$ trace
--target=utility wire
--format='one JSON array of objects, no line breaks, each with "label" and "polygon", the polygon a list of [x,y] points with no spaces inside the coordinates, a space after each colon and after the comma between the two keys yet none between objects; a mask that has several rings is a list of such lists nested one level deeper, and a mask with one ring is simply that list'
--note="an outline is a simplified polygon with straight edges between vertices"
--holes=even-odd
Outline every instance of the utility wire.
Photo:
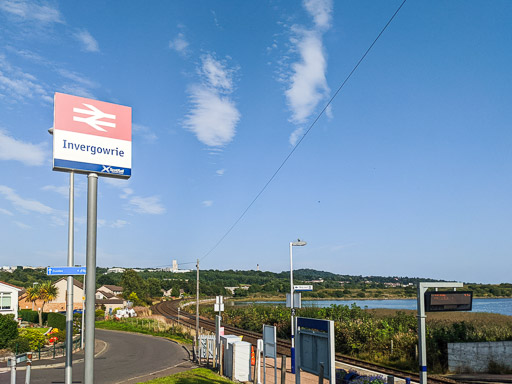
[{"label": "utility wire", "polygon": [[333,95],[302,136],[282,162],[273,174],[242,213],[217,242],[200,260],[204,259],[212,253],[232,231],[246,214],[267,188],[290,158],[320,118],[325,112],[342,89],[355,72],[384,32],[404,5],[407,0],[403,0],[403,1],[371,44],[351,71]]}]

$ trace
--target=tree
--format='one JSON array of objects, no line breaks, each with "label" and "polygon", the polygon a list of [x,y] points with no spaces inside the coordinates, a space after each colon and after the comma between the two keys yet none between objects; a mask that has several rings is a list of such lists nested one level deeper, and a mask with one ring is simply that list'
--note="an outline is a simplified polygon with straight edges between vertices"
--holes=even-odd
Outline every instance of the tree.
[{"label": "tree", "polygon": [[0,349],[6,348],[9,342],[17,337],[18,337],[18,329],[17,327],[18,323],[14,319],[14,314],[7,314],[5,315],[0,315]]},{"label": "tree", "polygon": [[138,273],[131,269],[124,271],[123,273],[120,284],[123,288],[123,296],[126,300],[132,292],[135,292],[140,300],[145,300],[149,296],[148,287],[147,283],[138,275]]},{"label": "tree", "polygon": [[39,284],[27,289],[27,301],[34,302],[38,300],[42,301],[41,307],[38,309],[39,319],[39,323],[42,327],[42,314],[44,309],[44,305],[48,302],[55,300],[58,294],[58,289],[50,280],[41,284]]}]

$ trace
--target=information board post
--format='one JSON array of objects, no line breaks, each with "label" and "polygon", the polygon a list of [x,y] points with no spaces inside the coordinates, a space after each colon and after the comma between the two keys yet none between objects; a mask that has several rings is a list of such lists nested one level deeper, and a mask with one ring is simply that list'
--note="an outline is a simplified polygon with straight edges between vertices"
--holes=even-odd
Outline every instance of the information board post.
[{"label": "information board post", "polygon": [[463,283],[453,282],[419,282],[417,292],[418,296],[417,301],[418,333],[419,353],[419,366],[420,384],[427,384],[427,365],[426,342],[426,328],[425,321],[426,317],[425,312],[425,294],[428,288],[458,288],[463,287]]},{"label": "information board post", "polygon": [[96,265],[96,251],[97,229],[97,200],[98,178],[97,174],[91,173],[88,177],[87,219],[86,265],[87,270],[86,279],[86,304],[87,310],[85,314],[85,361],[84,384],[94,384],[94,357],[95,335],[95,299]]}]

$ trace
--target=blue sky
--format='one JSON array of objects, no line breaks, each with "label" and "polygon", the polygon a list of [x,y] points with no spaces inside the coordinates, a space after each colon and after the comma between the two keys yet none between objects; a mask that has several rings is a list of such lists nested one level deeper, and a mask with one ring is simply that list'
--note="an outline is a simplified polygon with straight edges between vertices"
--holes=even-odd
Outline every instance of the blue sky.
[{"label": "blue sky", "polygon": [[[509,0],[407,1],[365,60],[263,194],[216,249],[204,257],[252,201],[400,5],[401,1],[171,1],[89,1],[85,2],[4,0],[0,4],[0,265],[65,265],[67,248],[68,175],[52,171],[52,140],[47,131],[53,124],[53,93],[60,92],[131,106],[133,113],[133,177],[129,180],[99,179],[97,263],[101,266],[166,266],[175,258],[182,264],[201,259],[201,268],[236,269],[289,270],[288,243],[299,237],[309,245],[294,249],[294,267],[361,275],[419,276],[451,280],[481,282],[510,282],[512,239],[511,87],[512,83],[512,4]],[[85,264],[86,176],[76,176],[75,263]]]}]

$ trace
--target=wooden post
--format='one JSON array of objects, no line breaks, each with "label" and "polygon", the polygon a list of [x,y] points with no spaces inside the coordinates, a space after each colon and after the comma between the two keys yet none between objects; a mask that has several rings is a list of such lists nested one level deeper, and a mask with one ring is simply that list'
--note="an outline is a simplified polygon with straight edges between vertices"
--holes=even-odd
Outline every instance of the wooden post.
[{"label": "wooden post", "polygon": [[[286,381],[286,356],[284,355],[282,355],[281,360],[281,383],[284,384]],[[265,366],[264,369],[266,368]]]},{"label": "wooden post", "polygon": [[205,347],[206,353],[206,365],[209,369],[210,363],[210,357],[209,359],[210,354],[209,341],[208,336],[210,335],[206,335],[206,349]]},{"label": "wooden post", "polygon": [[219,355],[219,364],[220,366],[219,373],[222,377],[224,374],[224,366],[223,361],[224,353],[223,344],[222,340],[220,344]]},{"label": "wooden post", "polygon": [[216,346],[214,342],[213,355],[213,360],[212,364],[214,368],[217,368],[218,367],[217,360],[217,344]]}]

